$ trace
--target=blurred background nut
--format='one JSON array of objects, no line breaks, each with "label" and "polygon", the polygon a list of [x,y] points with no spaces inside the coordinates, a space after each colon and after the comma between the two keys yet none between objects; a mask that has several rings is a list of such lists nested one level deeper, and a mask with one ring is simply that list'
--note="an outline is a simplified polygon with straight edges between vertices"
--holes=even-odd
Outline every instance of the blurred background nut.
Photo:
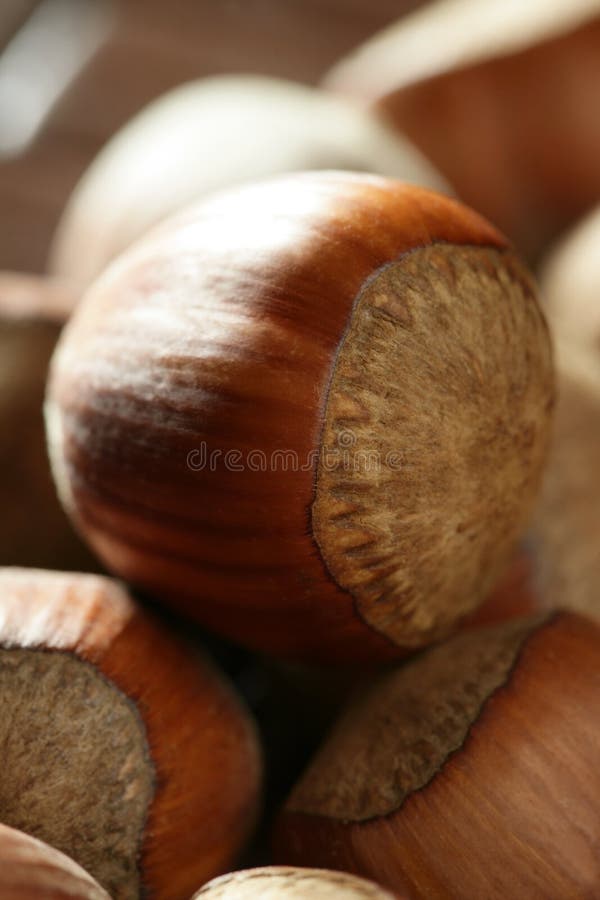
[{"label": "blurred background nut", "polygon": [[109,895],[79,866],[63,854],[30,836],[0,824],[0,895],[3,900],[110,900]]},{"label": "blurred background nut", "polygon": [[[61,211],[75,185],[102,145],[153,99],[190,80],[227,73],[253,73],[297,80],[313,85],[336,59],[401,13],[416,6],[420,0],[262,0],[210,2],[206,0],[92,0],[4,0],[0,7],[0,118],[0,135],[9,134],[17,117],[28,140],[0,158],[0,268],[40,272],[45,268],[51,237]],[[71,69],[71,81],[65,81],[66,59]]]},{"label": "blurred background nut", "polygon": [[542,262],[540,295],[555,342],[558,398],[551,448],[539,498],[526,540],[526,550],[530,563],[530,583],[543,604],[571,608],[595,617],[600,616],[600,501],[597,486],[598,463],[600,451],[600,214],[597,208],[560,241]]},{"label": "blurred background nut", "polygon": [[550,323],[557,336],[591,348],[600,359],[600,206],[561,239],[542,263],[540,276],[541,294]]},{"label": "blurred background nut", "polygon": [[536,257],[562,229],[600,201],[600,118],[595,114],[600,86],[600,0],[528,0],[437,0],[391,26],[336,64],[326,80],[327,87],[357,98],[380,113],[419,148],[451,183],[460,198],[491,219],[530,257]]},{"label": "blurred background nut", "polygon": [[557,342],[557,365],[558,399],[549,458],[542,482],[542,488],[526,538],[526,548],[530,561],[530,576],[533,588],[544,605],[574,609],[600,619],[600,494],[597,483],[598,464],[600,459],[600,357],[594,348],[579,346],[563,339]]},{"label": "blurred background nut", "polygon": [[292,82],[269,78],[224,76],[183,85],[151,104],[109,141],[78,184],[59,223],[52,250],[50,268],[53,274],[85,286],[98,275],[110,260],[168,214],[214,190],[284,172],[311,169],[348,169],[391,175],[420,185],[443,188],[444,182],[416,149],[373,116],[354,108],[343,100]]}]

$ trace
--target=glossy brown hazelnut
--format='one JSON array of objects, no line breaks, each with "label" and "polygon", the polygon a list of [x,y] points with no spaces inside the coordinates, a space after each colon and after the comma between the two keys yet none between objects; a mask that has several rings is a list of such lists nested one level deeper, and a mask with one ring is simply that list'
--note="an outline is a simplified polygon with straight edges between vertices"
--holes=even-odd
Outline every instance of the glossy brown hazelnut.
[{"label": "glossy brown hazelnut", "polygon": [[336,66],[327,79],[328,87],[359,98],[370,108],[375,108],[420,150],[452,184],[460,197],[501,227],[529,257],[535,256],[569,224],[600,200],[600,119],[594,113],[600,76],[600,7],[597,0],[530,0],[526,3],[503,0],[439,0],[428,5],[380,33]]},{"label": "glossy brown hazelnut", "polygon": [[222,876],[212,881],[195,894],[193,900],[269,900],[277,900],[281,898],[288,900],[394,900],[399,897],[382,888],[370,881],[341,872],[289,867],[270,866],[261,868],[238,871]]},{"label": "glossy brown hazelnut", "polygon": [[347,710],[290,796],[276,830],[276,858],[285,864],[332,867],[374,878],[392,890],[404,891],[417,900],[444,898],[522,897],[570,900],[595,896],[600,882],[600,808],[599,731],[597,711],[600,682],[600,626],[575,614],[563,613],[463,634],[429,651],[385,677]]},{"label": "glossy brown hazelnut", "polygon": [[43,402],[48,365],[62,326],[76,299],[65,285],[57,281],[16,273],[0,271],[0,564],[93,570],[99,565],[76,535],[59,502],[50,472],[44,431]]},{"label": "glossy brown hazelnut", "polygon": [[80,180],[63,213],[51,250],[50,271],[78,283],[89,284],[118,255],[152,226],[185,205],[217,189],[288,171],[330,168],[372,171],[442,190],[446,184],[414,147],[377,119],[340,98],[294,82],[257,76],[220,76],[183,84],[149,104],[109,141]]},{"label": "glossy brown hazelnut", "polygon": [[30,836],[0,824],[0,895],[3,900],[110,900],[109,895],[84,870],[65,855]]},{"label": "glossy brown hazelnut", "polygon": [[123,257],[91,288],[69,324],[53,362],[47,405],[48,434],[55,478],[65,506],[108,567],[214,629],[252,647],[285,656],[326,661],[384,660],[443,636],[487,595],[505,564],[535,497],[546,450],[554,388],[549,338],[530,276],[501,236],[476,214],[443,196],[388,179],[344,173],[306,173],[249,186],[209,199],[158,230]]},{"label": "glossy brown hazelnut", "polygon": [[49,843],[81,865],[117,900],[139,897],[143,893],[166,900],[186,900],[200,882],[230,868],[255,819],[260,777],[260,755],[249,715],[222,676],[208,663],[137,607],[119,584],[99,576],[56,573],[11,568],[0,570],[0,738],[3,771],[0,777],[0,821]]}]

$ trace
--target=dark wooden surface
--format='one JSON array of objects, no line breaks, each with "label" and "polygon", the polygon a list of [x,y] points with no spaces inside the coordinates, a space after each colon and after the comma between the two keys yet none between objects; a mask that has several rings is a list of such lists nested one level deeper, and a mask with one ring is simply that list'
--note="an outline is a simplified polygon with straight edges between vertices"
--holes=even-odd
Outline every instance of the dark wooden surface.
[{"label": "dark wooden surface", "polygon": [[[417,4],[418,0],[194,0],[121,0],[111,36],[53,108],[37,138],[20,157],[0,161],[0,267],[39,272],[44,268],[50,238],[63,205],[80,174],[107,138],[151,99],[179,83],[197,77],[226,72],[251,72],[271,74],[314,84],[338,57]],[[0,43],[5,43],[24,21],[33,0],[4,0],[0,9]]]}]

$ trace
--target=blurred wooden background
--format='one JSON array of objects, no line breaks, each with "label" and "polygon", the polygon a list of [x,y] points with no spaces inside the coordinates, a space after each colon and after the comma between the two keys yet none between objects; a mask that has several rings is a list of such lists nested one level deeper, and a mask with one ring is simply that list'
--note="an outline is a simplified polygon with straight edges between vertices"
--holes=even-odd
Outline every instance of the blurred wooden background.
[{"label": "blurred wooden background", "polygon": [[[16,157],[0,156],[0,269],[43,271],[50,238],[61,210],[78,177],[106,139],[146,102],[177,84],[195,77],[231,72],[267,73],[314,84],[338,57],[382,27],[416,6],[419,0],[166,0],[114,0],[106,38],[50,109],[34,140]],[[8,50],[18,44],[42,6],[46,15],[69,16],[69,0],[0,0],[0,88],[10,92],[14,63]],[[43,52],[21,40],[32,56],[33,88],[36,79],[53,77],[51,64],[44,68]],[[6,101],[0,110],[0,136],[8,127]],[[15,90],[14,104],[21,102]],[[102,0],[87,0],[89,6]]]}]

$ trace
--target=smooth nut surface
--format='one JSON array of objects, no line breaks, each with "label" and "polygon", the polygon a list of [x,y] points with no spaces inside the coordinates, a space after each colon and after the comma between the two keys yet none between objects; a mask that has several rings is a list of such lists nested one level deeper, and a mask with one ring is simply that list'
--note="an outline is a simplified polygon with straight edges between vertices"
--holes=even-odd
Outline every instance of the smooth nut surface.
[{"label": "smooth nut surface", "polygon": [[422,899],[516,895],[563,900],[593,896],[600,879],[600,868],[596,848],[600,833],[600,816],[596,802],[600,786],[597,764],[598,728],[594,713],[600,677],[600,626],[577,615],[561,612],[454,637],[383,677],[348,708],[297,785],[279,821],[276,836],[276,859],[287,864],[333,867],[378,879],[385,887]]},{"label": "smooth nut surface", "polygon": [[127,254],[92,287],[70,323],[54,357],[46,410],[53,471],[63,502],[102,559],[117,573],[243,644],[294,657],[361,660],[390,658],[443,634],[479,602],[506,561],[537,490],[548,438],[554,395],[550,342],[531,279],[499,234],[474,213],[445,197],[390,180],[344,173],[315,173],[276,179],[213,197],[166,224]]},{"label": "smooth nut surface", "polygon": [[215,880],[207,885],[194,895],[194,900],[260,900],[277,900],[281,898],[288,900],[392,900],[395,896],[371,882],[342,872],[272,866],[235,872]]},{"label": "smooth nut surface", "polygon": [[109,896],[91,876],[69,858],[55,849],[32,837],[2,824],[0,828],[0,894],[4,900],[39,900],[43,898],[50,900],[109,900]]},{"label": "smooth nut surface", "polygon": [[540,291],[546,313],[557,337],[581,344],[600,354],[600,305],[597,300],[600,293],[600,208],[596,208],[593,212],[577,225],[575,229],[564,237],[543,262],[540,275]]},{"label": "smooth nut surface", "polygon": [[597,463],[600,452],[600,359],[593,348],[568,341],[557,340],[557,377],[559,393],[550,451],[541,489],[527,533],[526,543],[531,569],[530,579],[545,607],[568,608],[600,619],[600,598],[598,592],[600,569],[600,506],[597,483]]},{"label": "smooth nut surface", "polygon": [[525,4],[508,0],[441,0],[427,4],[375,36],[335,66],[325,84],[375,110],[413,142],[450,182],[459,197],[495,222],[529,258],[536,258],[564,229],[597,203],[600,195],[600,177],[596,163],[600,147],[599,121],[588,113],[595,103],[595,87],[600,76],[600,7],[597,0],[533,0]]}]

